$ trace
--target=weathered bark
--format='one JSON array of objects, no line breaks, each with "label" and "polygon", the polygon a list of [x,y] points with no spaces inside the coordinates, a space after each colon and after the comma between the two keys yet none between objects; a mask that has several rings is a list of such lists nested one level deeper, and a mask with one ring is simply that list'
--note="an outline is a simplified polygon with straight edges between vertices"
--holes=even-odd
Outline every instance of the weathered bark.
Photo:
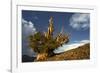
[{"label": "weathered bark", "polygon": [[36,60],[39,61],[43,61],[47,60],[48,54],[46,53],[40,53],[42,54],[38,54]]}]

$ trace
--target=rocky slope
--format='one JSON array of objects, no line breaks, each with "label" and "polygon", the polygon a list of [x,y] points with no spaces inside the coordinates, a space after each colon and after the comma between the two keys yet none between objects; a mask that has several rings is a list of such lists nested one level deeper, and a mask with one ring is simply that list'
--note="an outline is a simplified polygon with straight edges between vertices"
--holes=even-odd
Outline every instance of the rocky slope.
[{"label": "rocky slope", "polygon": [[88,44],[90,43],[86,44],[77,48],[75,48],[71,50],[69,50],[65,52],[58,54],[48,58],[47,61],[55,61],[68,60],[79,60],[86,59],[90,59],[90,44]]}]

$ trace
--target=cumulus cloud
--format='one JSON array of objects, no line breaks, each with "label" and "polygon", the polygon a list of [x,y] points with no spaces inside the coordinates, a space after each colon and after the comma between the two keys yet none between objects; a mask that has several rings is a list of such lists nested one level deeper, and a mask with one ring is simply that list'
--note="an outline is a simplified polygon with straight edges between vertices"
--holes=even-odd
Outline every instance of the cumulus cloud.
[{"label": "cumulus cloud", "polygon": [[53,51],[56,53],[58,53],[70,50],[78,47],[90,42],[89,40],[82,40],[80,41],[74,41],[73,43],[69,44],[65,44]]},{"label": "cumulus cloud", "polygon": [[34,54],[33,50],[30,49],[28,45],[29,44],[28,41],[28,36],[33,35],[35,32],[36,34],[36,28],[35,28],[33,23],[31,21],[27,21],[23,19],[22,20],[22,48],[23,46],[22,51],[23,49],[22,54],[25,55],[33,56]]},{"label": "cumulus cloud", "polygon": [[23,36],[28,36],[35,33],[36,32],[36,28],[35,28],[33,23],[30,21],[29,22],[23,19],[22,20],[22,32]]},{"label": "cumulus cloud", "polygon": [[89,28],[90,24],[90,14],[86,13],[75,13],[75,15],[74,13],[70,19],[70,24],[69,25],[73,28],[78,30],[81,29],[85,29]]}]

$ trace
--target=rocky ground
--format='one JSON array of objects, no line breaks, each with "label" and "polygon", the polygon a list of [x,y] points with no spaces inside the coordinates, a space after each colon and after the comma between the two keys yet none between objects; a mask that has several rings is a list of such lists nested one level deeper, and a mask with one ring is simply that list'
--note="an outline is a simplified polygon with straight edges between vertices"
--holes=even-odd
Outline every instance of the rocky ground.
[{"label": "rocky ground", "polygon": [[90,44],[88,44],[90,43],[86,44],[77,48],[64,52],[60,54],[56,55],[53,56],[48,58],[47,61],[55,61],[68,60],[77,60],[90,59]]}]

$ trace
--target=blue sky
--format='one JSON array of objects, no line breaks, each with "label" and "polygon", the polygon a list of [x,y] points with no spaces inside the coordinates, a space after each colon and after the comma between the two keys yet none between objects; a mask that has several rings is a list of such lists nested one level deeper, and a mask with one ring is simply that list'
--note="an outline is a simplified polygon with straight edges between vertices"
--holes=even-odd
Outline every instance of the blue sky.
[{"label": "blue sky", "polygon": [[[90,14],[88,13],[83,13],[67,12],[53,12],[41,11],[37,11],[23,10],[22,13],[22,31],[23,29],[22,34],[23,38],[27,37],[29,35],[33,34],[37,31],[41,31],[42,32],[47,31],[47,28],[49,24],[49,20],[51,16],[53,17],[54,25],[54,30],[55,28],[54,34],[56,34],[60,32],[62,28],[64,29],[64,33],[68,33],[70,36],[70,42],[68,43],[74,43],[72,42],[78,41],[89,40],[90,38],[89,39],[90,35]],[[30,48],[26,46],[27,40],[25,39],[21,40],[23,41],[22,44],[23,47],[21,48],[24,50],[23,53],[25,53],[25,51],[24,49],[26,48]],[[27,51],[26,52],[27,54]]]}]

